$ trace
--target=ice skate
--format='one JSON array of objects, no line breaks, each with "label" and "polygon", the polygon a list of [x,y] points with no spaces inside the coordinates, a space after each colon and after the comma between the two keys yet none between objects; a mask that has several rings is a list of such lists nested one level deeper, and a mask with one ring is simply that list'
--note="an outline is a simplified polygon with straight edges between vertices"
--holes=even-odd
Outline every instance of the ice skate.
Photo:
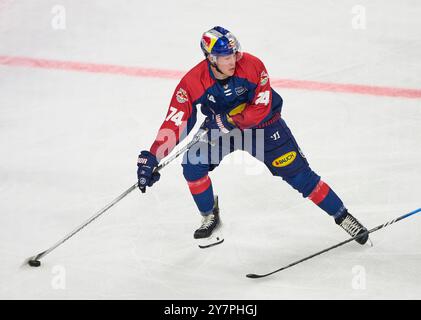
[{"label": "ice skate", "polygon": [[[339,217],[335,219],[336,224],[337,224],[343,228],[347,233],[353,237],[363,233],[367,232],[367,229],[354,217],[347,211],[345,211],[344,214]],[[368,233],[354,240],[360,244],[363,245],[368,241],[369,237]]]},{"label": "ice skate", "polygon": [[216,196],[213,210],[211,214],[202,217],[201,225],[194,233],[194,237],[198,242],[199,248],[206,248],[223,243],[224,239],[221,232],[221,223],[219,215],[218,197]]}]

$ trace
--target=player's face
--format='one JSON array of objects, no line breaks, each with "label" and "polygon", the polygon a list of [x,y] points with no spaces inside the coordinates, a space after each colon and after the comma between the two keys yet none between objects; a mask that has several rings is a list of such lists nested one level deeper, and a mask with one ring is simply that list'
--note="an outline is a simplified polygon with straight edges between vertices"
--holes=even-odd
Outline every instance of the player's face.
[{"label": "player's face", "polygon": [[237,58],[236,54],[231,54],[233,55],[221,56],[217,57],[217,65],[220,70],[226,75],[228,76],[232,76],[234,74]]}]

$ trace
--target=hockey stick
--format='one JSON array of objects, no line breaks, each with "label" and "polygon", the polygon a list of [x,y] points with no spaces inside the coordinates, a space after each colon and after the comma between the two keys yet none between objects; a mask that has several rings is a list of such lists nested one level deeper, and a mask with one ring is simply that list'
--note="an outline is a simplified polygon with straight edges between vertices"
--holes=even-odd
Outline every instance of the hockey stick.
[{"label": "hockey stick", "polygon": [[[48,254],[62,244],[72,237],[81,230],[89,224],[98,218],[113,206],[116,204],[138,187],[138,183],[136,183],[129,188],[102,209],[96,213],[90,218],[78,227],[68,234],[62,239],[48,249],[38,254],[28,258],[23,262],[22,266],[28,264],[33,267],[40,267],[40,262],[39,260]],[[159,172],[161,170],[178,157],[189,149],[195,144],[200,141],[206,141],[202,138],[207,134],[207,130],[200,129],[194,136],[190,142],[185,146],[178,151],[172,156],[160,164],[155,170],[155,172]]]},{"label": "hockey stick", "polygon": [[401,216],[383,224],[371,229],[371,230],[355,236],[337,244],[328,248],[318,252],[309,256],[294,262],[288,265],[274,271],[264,274],[247,274],[246,277],[255,279],[258,278],[263,278],[291,267],[319,255],[348,243],[365,235],[368,233],[369,234],[379,230],[392,224],[404,219],[417,213],[421,211],[421,208],[420,208]]}]

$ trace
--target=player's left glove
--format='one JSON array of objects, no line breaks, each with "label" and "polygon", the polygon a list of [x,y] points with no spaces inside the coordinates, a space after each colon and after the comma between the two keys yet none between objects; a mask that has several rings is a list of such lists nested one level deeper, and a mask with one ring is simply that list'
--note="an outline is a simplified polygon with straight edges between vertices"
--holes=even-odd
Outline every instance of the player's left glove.
[{"label": "player's left glove", "polygon": [[145,193],[147,185],[149,188],[156,182],[160,179],[160,175],[158,172],[154,172],[155,168],[158,166],[158,162],[156,158],[153,154],[148,151],[142,151],[139,156],[137,165],[138,167],[137,173],[138,179],[138,186],[142,193]]},{"label": "player's left glove", "polygon": [[217,130],[225,134],[237,127],[228,119],[230,119],[228,115],[224,113],[220,113],[222,114],[215,114],[206,118],[206,119],[202,126],[203,129],[208,129],[209,134],[215,130]]}]

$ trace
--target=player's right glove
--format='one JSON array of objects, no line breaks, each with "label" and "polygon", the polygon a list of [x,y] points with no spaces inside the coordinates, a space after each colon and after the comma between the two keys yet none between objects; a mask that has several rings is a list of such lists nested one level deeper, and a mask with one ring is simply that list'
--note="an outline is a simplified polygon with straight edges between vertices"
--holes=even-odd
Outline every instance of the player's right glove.
[{"label": "player's right glove", "polygon": [[139,156],[137,165],[138,167],[137,171],[138,181],[138,186],[142,193],[146,193],[146,187],[150,187],[156,182],[160,179],[160,175],[158,172],[154,172],[155,168],[158,166],[158,162],[156,158],[153,154],[148,151],[142,151]]},{"label": "player's right glove", "polygon": [[213,130],[217,130],[223,133],[227,133],[236,127],[230,120],[229,116],[226,114],[222,113],[220,114],[215,114],[207,117],[202,125],[202,129],[208,129],[209,133]]},{"label": "player's right glove", "polygon": [[236,127],[230,119],[228,115],[224,113],[219,114],[215,114],[207,117],[201,127],[201,129],[207,130],[207,136],[209,141],[213,141],[232,130]]}]

